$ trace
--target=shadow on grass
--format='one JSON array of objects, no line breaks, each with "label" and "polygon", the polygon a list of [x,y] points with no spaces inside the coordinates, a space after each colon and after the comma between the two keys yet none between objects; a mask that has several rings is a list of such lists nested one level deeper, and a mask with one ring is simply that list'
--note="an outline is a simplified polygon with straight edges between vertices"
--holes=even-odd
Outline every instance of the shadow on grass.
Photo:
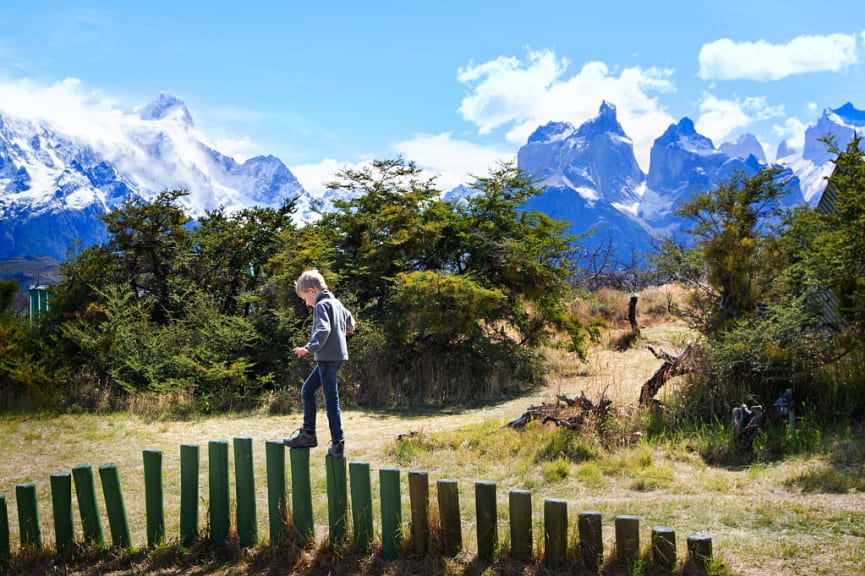
[{"label": "shadow on grass", "polygon": [[388,406],[382,407],[350,406],[350,409],[372,419],[379,418],[399,418],[409,420],[415,420],[438,416],[455,416],[478,410],[491,409],[516,400],[524,399],[529,400],[538,390],[526,390],[492,399],[468,400],[461,402],[435,403],[414,404],[410,406]]},{"label": "shadow on grass", "polygon": [[609,556],[598,569],[585,566],[572,549],[560,565],[548,568],[541,554],[528,562],[512,559],[506,549],[491,561],[483,561],[469,551],[446,557],[434,545],[426,555],[412,555],[410,543],[405,543],[399,557],[392,560],[382,558],[380,542],[375,541],[367,554],[361,554],[352,545],[332,546],[326,541],[302,550],[290,543],[241,549],[230,541],[225,548],[213,548],[206,540],[201,540],[188,549],[172,543],[148,550],[132,550],[75,546],[65,554],[55,554],[49,551],[29,550],[16,555],[6,564],[0,563],[0,574],[19,575],[34,575],[95,576],[105,574],[124,576],[147,574],[199,576],[207,575],[282,576],[286,575],[307,576],[331,575],[378,576],[422,576],[443,575],[484,576],[525,576],[580,575],[629,576],[639,573],[643,576],[665,575],[686,576],[700,573],[688,562],[682,562],[672,570],[662,568],[649,561],[641,561],[639,572]]}]

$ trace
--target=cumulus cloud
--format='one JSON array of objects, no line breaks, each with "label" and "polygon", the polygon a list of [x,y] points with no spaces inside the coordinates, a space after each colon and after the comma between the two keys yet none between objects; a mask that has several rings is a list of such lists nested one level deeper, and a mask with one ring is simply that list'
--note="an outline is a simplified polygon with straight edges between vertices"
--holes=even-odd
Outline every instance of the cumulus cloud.
[{"label": "cumulus cloud", "polygon": [[3,103],[3,110],[10,115],[33,121],[45,121],[60,131],[72,135],[95,135],[103,139],[114,140],[118,135],[116,127],[123,115],[116,101],[107,97],[98,91],[86,90],[79,79],[67,78],[59,82],[46,86],[27,79],[0,84],[0,99]]},{"label": "cumulus cloud", "polygon": [[515,161],[515,151],[492,148],[469,142],[453,139],[450,132],[437,135],[419,135],[412,139],[396,143],[393,147],[406,158],[414,161],[424,170],[437,175],[437,185],[443,191],[448,191],[461,184],[471,183],[475,176],[486,176],[489,170],[502,161]]},{"label": "cumulus cloud", "polygon": [[720,39],[702,46],[698,58],[700,67],[699,75],[702,80],[730,80],[743,79],[763,81],[780,79],[795,74],[826,71],[840,71],[858,62],[856,34],[833,34],[823,36],[809,35],[796,37],[786,44],[771,44],[764,40],[753,42],[735,42],[728,38]]},{"label": "cumulus cloud", "polygon": [[529,62],[525,65],[517,58],[500,56],[494,61],[478,64],[470,63],[467,67],[458,69],[457,81],[473,88],[473,93],[462,101],[459,111],[464,118],[477,124],[481,134],[486,134],[498,126],[515,121],[520,122],[530,119],[534,114],[536,103],[544,98],[547,91],[564,73],[568,65],[567,59],[558,60],[551,51],[529,52],[528,58]]},{"label": "cumulus cloud", "polygon": [[700,115],[695,124],[697,131],[713,140],[716,145],[723,141],[733,133],[752,124],[757,121],[783,116],[784,112],[783,106],[769,106],[765,97],[751,97],[743,99],[721,99],[709,93],[704,93],[699,106]]},{"label": "cumulus cloud", "polygon": [[[462,140],[455,140],[449,132],[436,135],[420,134],[408,140],[395,143],[392,147],[394,153],[414,162],[423,172],[426,177],[436,176],[436,185],[442,192],[446,192],[462,184],[467,184],[474,180],[474,176],[484,176],[499,162],[515,161],[515,154],[513,150],[498,149]],[[372,160],[367,158],[352,162],[342,162],[329,158],[317,163],[302,164],[289,167],[292,173],[296,176],[306,190],[312,197],[321,198],[326,191],[325,184],[334,180],[335,174],[340,170],[348,168],[358,170],[371,164]]]},{"label": "cumulus cloud", "polygon": [[781,141],[786,140],[788,147],[795,150],[802,150],[804,146],[805,131],[808,127],[808,125],[795,117],[787,117],[783,124],[774,124],[772,127],[773,134]]},{"label": "cumulus cloud", "polygon": [[370,164],[370,160],[364,159],[353,163],[343,162],[330,158],[326,158],[319,162],[303,164],[288,167],[301,184],[306,192],[314,198],[319,198],[323,197],[326,191],[326,183],[332,182],[335,178],[335,174],[340,170],[345,169],[352,169],[357,170]]},{"label": "cumulus cloud", "polygon": [[[130,130],[144,128],[149,124],[138,116],[140,106],[129,109],[122,108],[120,100],[108,97],[100,91],[88,89],[78,78],[70,78],[48,85],[41,84],[27,78],[0,84],[0,100],[5,114],[35,122],[45,122],[60,133],[75,137],[82,137],[109,152],[128,146]],[[220,134],[211,139],[198,129],[192,128],[195,138],[217,150],[242,162],[250,157],[261,153],[260,147],[251,137]]]},{"label": "cumulus cloud", "polygon": [[517,145],[524,144],[533,130],[550,121],[567,121],[577,126],[596,116],[602,101],[606,100],[616,106],[618,119],[626,133],[633,139],[636,158],[643,168],[647,170],[650,149],[653,141],[673,120],[660,104],[655,95],[674,91],[671,69],[634,67],[612,70],[603,62],[587,62],[576,75],[567,76],[568,59],[559,58],[550,50],[529,52],[526,60],[500,57],[493,61],[479,64],[472,63],[458,71],[457,79],[469,88],[469,93],[462,101],[459,111],[463,118],[475,124],[482,135],[501,127],[509,128],[506,135],[508,141]]},{"label": "cumulus cloud", "polygon": [[247,136],[236,137],[226,135],[222,135],[205,142],[207,144],[214,149],[225,155],[233,158],[239,162],[244,162],[248,159],[261,153],[258,144],[251,138]]}]

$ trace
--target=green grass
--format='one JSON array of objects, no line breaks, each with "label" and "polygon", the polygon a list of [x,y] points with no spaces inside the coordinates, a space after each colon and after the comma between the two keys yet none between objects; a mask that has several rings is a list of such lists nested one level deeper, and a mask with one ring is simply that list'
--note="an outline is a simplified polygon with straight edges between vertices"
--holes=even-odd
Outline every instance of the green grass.
[{"label": "green grass", "polygon": [[[630,567],[644,574],[657,574],[647,547],[652,526],[670,526],[676,531],[679,559],[684,560],[686,535],[698,531],[712,535],[715,555],[712,574],[855,574],[865,572],[865,507],[862,500],[865,433],[857,430],[823,431],[818,443],[791,439],[786,449],[798,451],[786,457],[747,463],[717,464],[721,447],[729,443],[725,430],[708,428],[623,445],[612,435],[601,440],[595,432],[581,433],[534,422],[521,431],[503,426],[530,402],[523,398],[503,404],[443,414],[345,411],[349,461],[370,462],[376,539],[371,554],[359,554],[350,544],[332,549],[327,542],[328,519],[323,449],[314,449],[311,467],[316,542],[310,550],[298,551],[289,545],[270,546],[268,530],[265,441],[283,438],[298,426],[299,413],[278,417],[260,413],[181,421],[154,420],[128,414],[88,415],[0,416],[0,435],[4,440],[4,457],[0,459],[0,492],[7,496],[15,569],[22,573],[94,574],[99,573],[271,574],[278,564],[281,573],[414,574],[543,574],[543,502],[550,497],[568,501],[569,559],[577,563],[576,518],[581,510],[594,510],[602,513],[605,562],[603,574],[628,574],[628,568],[616,565],[613,519],[622,514],[640,518],[642,565]],[[49,475],[86,463],[95,468],[110,461],[118,466],[134,547],[131,551],[77,548],[70,558],[57,559],[49,552],[19,551],[15,491],[17,483],[36,482],[43,539],[49,551],[54,542]],[[259,545],[251,549],[212,549],[205,539],[190,550],[179,548],[179,446],[187,442],[201,445],[200,527],[207,528],[207,442],[252,437]],[[410,470],[424,470],[429,476],[431,518],[436,522],[436,481],[447,478],[458,480],[463,532],[463,551],[451,559],[435,553],[419,558],[408,551],[395,562],[381,559],[377,468],[399,467],[406,532],[410,516],[407,477]],[[153,550],[146,548],[142,450],[162,450],[167,543]],[[475,481],[496,481],[501,556],[488,566],[476,560]],[[508,493],[512,489],[531,490],[536,563],[526,567],[509,559]],[[430,539],[434,552],[441,541],[434,524]],[[235,501],[232,451],[231,460],[231,502]],[[108,518],[103,517],[106,539],[110,541]],[[98,475],[97,494],[105,515]],[[631,429],[622,425],[614,433],[625,434]],[[75,516],[76,533],[80,539],[80,519]],[[674,573],[684,573],[681,563]]]}]

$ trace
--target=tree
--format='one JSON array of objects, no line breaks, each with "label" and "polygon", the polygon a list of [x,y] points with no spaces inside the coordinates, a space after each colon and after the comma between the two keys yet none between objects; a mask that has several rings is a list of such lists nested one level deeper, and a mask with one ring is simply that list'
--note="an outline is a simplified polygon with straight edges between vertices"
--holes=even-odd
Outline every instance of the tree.
[{"label": "tree", "polygon": [[[288,283],[304,268],[319,267],[341,296],[357,303],[356,310],[362,326],[352,348],[367,356],[352,366],[387,367],[388,375],[364,373],[362,378],[404,387],[405,373],[424,374],[420,389],[392,391],[374,395],[379,399],[405,395],[450,395],[456,388],[466,392],[462,379],[470,378],[474,390],[512,376],[515,371],[526,369],[518,378],[526,378],[540,345],[562,336],[565,346],[582,353],[587,332],[565,305],[570,288],[567,280],[573,268],[573,237],[565,232],[566,224],[525,208],[526,200],[539,193],[528,176],[512,164],[501,164],[473,183],[474,193],[463,199],[444,200],[433,178],[427,178],[413,162],[398,159],[376,161],[363,169],[342,169],[328,187],[344,194],[329,210],[321,210],[319,221],[298,231],[298,240],[271,262]],[[434,393],[436,379],[443,383]]]},{"label": "tree", "polygon": [[576,318],[568,313],[564,304],[569,287],[567,280],[575,265],[575,237],[566,232],[567,223],[556,221],[537,211],[525,209],[526,201],[541,193],[530,176],[512,164],[504,163],[492,168],[488,176],[476,178],[472,186],[478,193],[467,198],[465,204],[456,204],[456,211],[459,215],[456,251],[452,254],[458,270],[478,278],[483,287],[500,289],[506,297],[507,306],[488,319],[502,321],[500,335],[510,328],[518,330],[521,342],[534,347],[544,343],[554,332],[563,332],[569,335],[571,349],[580,352],[585,334]]},{"label": "tree", "polygon": [[[690,279],[695,290],[690,303],[703,312],[699,318],[699,328],[708,335],[721,333],[738,320],[753,317],[771,296],[784,262],[772,227],[780,222],[781,209],[778,201],[788,184],[779,168],[766,168],[751,177],[740,171],[716,188],[693,196],[676,210],[677,215],[691,221],[692,225],[687,231],[693,241],[690,247],[683,247],[667,242],[665,259],[668,269],[684,264],[683,277]],[[702,268],[701,278],[694,274],[694,255]]]},{"label": "tree", "polygon": [[190,234],[186,227],[190,220],[178,201],[189,194],[183,190],[162,191],[150,202],[138,197],[130,197],[118,208],[103,216],[109,236],[107,247],[114,260],[114,282],[118,284],[128,284],[135,298],[152,298],[151,318],[158,323],[164,323],[181,309],[182,293],[188,289],[181,272],[188,263],[189,243]]},{"label": "tree", "polygon": [[191,233],[190,281],[194,282],[213,298],[220,312],[226,314],[236,313],[242,302],[242,314],[249,315],[251,302],[243,300],[262,287],[266,276],[265,271],[270,257],[281,251],[294,234],[295,228],[291,218],[296,208],[295,200],[287,200],[280,208],[257,207],[246,208],[229,215],[222,207],[213,211],[208,211]]},{"label": "tree", "polygon": [[865,333],[865,243],[865,155],[861,148],[862,137],[856,135],[842,152],[831,137],[825,140],[831,152],[837,155],[833,162],[835,167],[827,182],[824,194],[816,210],[804,208],[796,212],[788,221],[788,232],[785,237],[793,258],[790,274],[793,287],[799,292],[812,295],[811,302],[821,307],[827,314],[827,318],[831,323],[835,314],[860,339]]},{"label": "tree", "polygon": [[389,286],[398,273],[438,267],[435,260],[434,246],[442,239],[442,222],[426,219],[427,212],[440,202],[434,178],[424,177],[421,170],[412,162],[399,158],[377,161],[358,170],[348,168],[338,171],[335,180],[327,184],[328,189],[342,191],[346,197],[333,201],[333,211],[323,214],[316,228],[329,231],[326,235],[332,242],[332,262],[326,262],[338,276],[347,290],[355,294],[359,300],[372,308],[375,314],[387,314],[392,312]]}]

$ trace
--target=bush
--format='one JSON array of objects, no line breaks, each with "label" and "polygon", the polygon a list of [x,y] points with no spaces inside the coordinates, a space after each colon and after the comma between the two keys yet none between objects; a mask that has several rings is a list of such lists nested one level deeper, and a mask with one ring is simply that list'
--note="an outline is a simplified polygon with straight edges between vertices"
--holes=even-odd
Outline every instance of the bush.
[{"label": "bush", "polygon": [[731,408],[742,404],[764,406],[767,410],[786,389],[791,389],[800,413],[805,407],[829,418],[843,408],[860,413],[865,400],[855,396],[856,391],[863,391],[860,377],[865,366],[859,352],[849,352],[846,357],[838,358],[837,337],[819,329],[803,307],[792,301],[782,305],[769,306],[758,319],[740,322],[695,350],[694,361],[698,368],[687,379],[681,398],[684,410],[689,417],[710,421],[716,418],[729,420]]},{"label": "bush", "polygon": [[523,348],[510,341],[499,342],[479,341],[466,342],[456,346],[414,343],[415,345],[396,348],[389,342],[381,329],[365,325],[349,343],[351,359],[341,373],[341,395],[361,405],[399,405],[452,402],[471,403],[515,393],[539,383],[536,374],[540,373],[541,357],[534,351]]}]

